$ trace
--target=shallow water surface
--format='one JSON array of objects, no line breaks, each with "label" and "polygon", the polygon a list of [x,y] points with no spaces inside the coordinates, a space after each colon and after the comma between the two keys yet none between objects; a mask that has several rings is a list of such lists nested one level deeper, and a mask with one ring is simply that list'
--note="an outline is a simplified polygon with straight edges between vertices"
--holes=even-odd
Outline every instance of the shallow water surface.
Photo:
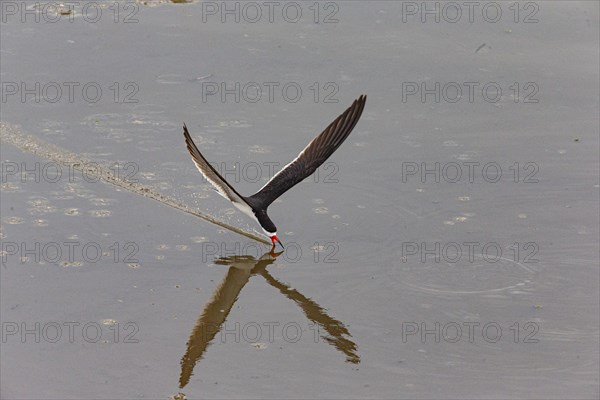
[{"label": "shallow water surface", "polygon": [[[233,14],[223,14],[222,2],[94,2],[103,13],[97,21],[81,4],[54,23],[3,10],[0,74],[3,85],[1,162],[1,396],[6,399],[107,398],[597,398],[599,394],[599,232],[598,3],[587,2],[499,3],[503,13],[497,22],[486,21],[478,7],[470,23],[467,8],[457,23],[422,15],[421,2],[321,2],[275,7],[272,22],[263,3],[260,20],[247,3],[228,2]],[[262,230],[211,189],[191,162],[181,134],[184,121],[200,150],[243,195],[255,192],[363,92],[369,96],[363,116],[346,142],[316,173],[278,199],[268,210],[286,250],[253,240]],[[221,226],[189,213],[215,217]],[[228,226],[251,233],[242,236]]]}]

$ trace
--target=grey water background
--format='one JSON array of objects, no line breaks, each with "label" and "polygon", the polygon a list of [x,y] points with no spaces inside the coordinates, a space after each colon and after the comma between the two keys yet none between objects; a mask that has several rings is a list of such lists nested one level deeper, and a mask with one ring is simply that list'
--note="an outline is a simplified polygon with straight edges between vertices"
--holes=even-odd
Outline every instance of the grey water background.
[{"label": "grey water background", "polygon": [[[420,8],[421,2],[338,2],[296,3],[284,17],[280,3],[269,22],[267,6],[259,2],[263,18],[253,23],[254,11],[237,2],[241,19],[222,14],[222,2],[148,2],[95,2],[104,12],[96,22],[93,8],[80,5],[54,23],[2,9],[0,71],[3,92],[1,120],[7,127],[63,148],[240,227],[258,229],[204,182],[189,158],[180,130],[184,121],[206,157],[229,171],[227,177],[243,195],[252,193],[268,181],[271,164],[277,171],[362,93],[369,95],[364,114],[351,136],[318,173],[284,195],[269,211],[288,250],[260,270],[255,264],[268,247],[139,195],[64,169],[57,178],[54,164],[3,141],[0,154],[3,165],[1,212],[1,397],[8,399],[167,398],[181,393],[196,398],[599,398],[599,55],[598,2],[496,2],[503,14],[492,23],[495,8],[482,1],[470,20],[466,6],[457,22],[452,8],[440,9],[440,22]],[[228,317],[198,359],[183,363],[199,321],[218,321],[220,312]],[[21,99],[21,85],[47,87],[40,100],[30,94]],[[103,91],[95,103],[80,90],[89,83]],[[239,94],[208,94],[223,82]],[[57,82],[64,90],[57,101],[49,82]],[[439,99],[421,92],[438,84]],[[64,86],[75,81],[72,103]],[[303,17],[290,23],[298,6]],[[259,83],[261,99],[253,88],[252,82]],[[41,173],[20,173],[39,166]],[[303,90],[296,102],[293,87]],[[57,246],[64,254],[52,257]]]}]

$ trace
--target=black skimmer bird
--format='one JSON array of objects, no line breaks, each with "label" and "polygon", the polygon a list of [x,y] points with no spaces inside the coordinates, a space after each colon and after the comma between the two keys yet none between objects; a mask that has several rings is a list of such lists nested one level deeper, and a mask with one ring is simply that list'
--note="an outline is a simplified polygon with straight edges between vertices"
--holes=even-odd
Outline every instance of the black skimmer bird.
[{"label": "black skimmer bird", "polygon": [[267,209],[271,203],[287,191],[310,175],[338,149],[351,132],[360,118],[366,102],[366,95],[361,95],[349,108],[340,115],[320,134],[307,145],[294,160],[285,166],[276,174],[256,193],[248,197],[240,195],[209,163],[194,143],[184,123],[183,130],[188,150],[197,168],[215,188],[219,194],[232,202],[234,206],[260,224],[265,233],[269,236],[274,247],[276,242],[283,246],[277,236],[277,228],[267,214]]}]

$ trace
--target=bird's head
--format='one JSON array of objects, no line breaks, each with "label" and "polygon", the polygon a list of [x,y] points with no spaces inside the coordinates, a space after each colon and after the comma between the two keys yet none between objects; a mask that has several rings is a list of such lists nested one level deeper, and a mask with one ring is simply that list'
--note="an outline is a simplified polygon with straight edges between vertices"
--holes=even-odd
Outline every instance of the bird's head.
[{"label": "bird's head", "polygon": [[284,247],[282,243],[281,243],[276,234],[277,233],[272,233],[274,234],[269,234],[270,238],[272,242],[273,247],[275,247],[275,242],[277,242],[283,249]]}]

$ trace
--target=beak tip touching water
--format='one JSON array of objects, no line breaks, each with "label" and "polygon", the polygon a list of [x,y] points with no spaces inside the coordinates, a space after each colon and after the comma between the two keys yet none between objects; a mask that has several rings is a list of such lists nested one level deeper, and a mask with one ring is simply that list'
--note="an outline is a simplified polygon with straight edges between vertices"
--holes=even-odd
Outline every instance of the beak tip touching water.
[{"label": "beak tip touching water", "polygon": [[284,246],[283,245],[276,235],[272,235],[274,236],[271,236],[271,239],[273,247],[275,247],[275,242],[277,242],[284,250]]}]

